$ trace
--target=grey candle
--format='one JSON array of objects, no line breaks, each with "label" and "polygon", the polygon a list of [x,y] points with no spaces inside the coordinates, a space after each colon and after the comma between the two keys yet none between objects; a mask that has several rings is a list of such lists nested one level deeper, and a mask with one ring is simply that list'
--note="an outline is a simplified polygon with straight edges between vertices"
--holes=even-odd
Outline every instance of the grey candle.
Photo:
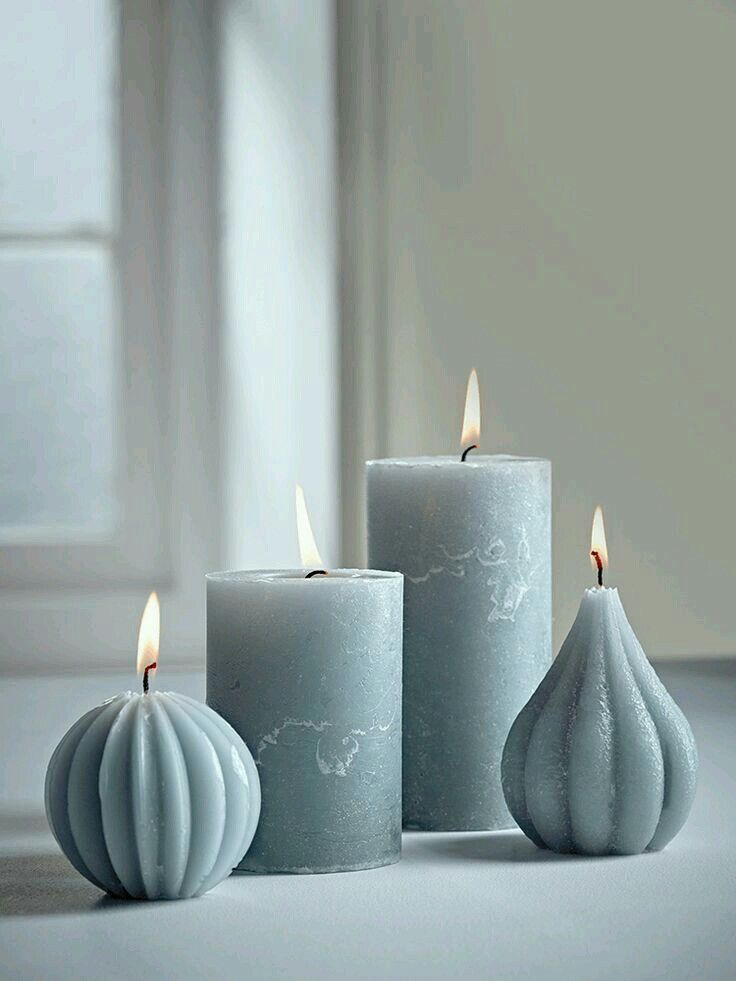
[{"label": "grey candle", "polygon": [[253,872],[333,872],[371,868],[399,861],[401,842],[401,681],[402,577],[396,573],[337,569],[306,579],[307,569],[281,571],[216,573],[207,576],[207,700],[251,746],[263,789],[261,819],[252,846],[238,869]]},{"label": "grey candle", "polygon": [[604,588],[603,577],[608,561],[602,510],[596,508],[590,553],[598,576],[598,587],[586,590],[577,617],[551,668],[512,726],[503,756],[503,784],[509,807],[525,834],[541,848],[592,855],[619,855],[661,850],[681,830],[694,800],[698,763],[695,741],[688,722],[657,677],[627,619],[617,589]]},{"label": "grey candle", "polygon": [[[504,456],[467,455],[463,463],[459,456],[381,460],[367,463],[368,554],[371,567],[400,571],[405,574],[404,651],[403,822],[406,828],[439,831],[496,829],[514,826],[502,792],[500,769],[503,747],[511,724],[547,670],[551,656],[550,465],[546,460]],[[466,416],[463,443],[464,449],[479,441]],[[470,385],[468,405],[478,398]]]},{"label": "grey candle", "polygon": [[55,839],[74,867],[96,886],[120,897],[143,899],[182,899],[201,895],[226,878],[245,853],[254,835],[260,812],[259,777],[250,752],[237,733],[206,705],[174,692],[149,692],[149,676],[157,670],[160,617],[158,596],[152,593],[145,607],[139,634],[138,671],[143,674],[143,695],[126,692],[109,699],[80,718],[59,742],[47,769],[45,789],[46,814]]}]

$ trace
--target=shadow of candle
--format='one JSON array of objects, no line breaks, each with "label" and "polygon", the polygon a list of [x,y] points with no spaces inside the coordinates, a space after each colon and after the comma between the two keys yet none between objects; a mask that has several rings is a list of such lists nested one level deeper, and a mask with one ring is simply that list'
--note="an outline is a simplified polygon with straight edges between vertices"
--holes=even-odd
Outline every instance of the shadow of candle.
[{"label": "shadow of candle", "polygon": [[60,853],[27,853],[0,856],[0,916],[66,915],[103,908],[107,905],[104,894],[80,876]]},{"label": "shadow of candle", "polygon": [[404,832],[403,861],[415,860],[426,862],[438,861],[516,863],[536,864],[540,863],[590,861],[588,857],[572,854],[562,854],[537,847],[518,830],[483,833],[429,834],[423,832]]}]

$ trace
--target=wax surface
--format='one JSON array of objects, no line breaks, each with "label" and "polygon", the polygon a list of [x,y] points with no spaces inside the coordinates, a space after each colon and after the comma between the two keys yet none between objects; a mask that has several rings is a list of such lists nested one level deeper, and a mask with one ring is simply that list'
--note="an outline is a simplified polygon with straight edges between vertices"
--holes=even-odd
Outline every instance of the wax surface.
[{"label": "wax surface", "polygon": [[514,825],[502,794],[500,767],[503,746],[512,722],[544,674],[551,660],[550,472],[549,461],[472,455],[462,464],[457,457],[372,461],[367,464],[369,565],[399,571],[405,574],[404,658],[403,817],[405,827],[433,831],[500,829]]},{"label": "wax surface", "polygon": [[202,895],[229,875],[252,841],[260,810],[259,777],[246,745],[227,723],[201,702],[172,692],[152,692],[143,696],[127,691],[85,714],[66,734],[54,752],[47,771],[45,794],[48,820],[57,842],[78,871],[101,889],[123,898],[176,899]]},{"label": "wax surface", "polygon": [[401,670],[402,577],[397,574],[340,570],[306,580],[303,569],[284,573],[259,572],[214,574],[207,577],[207,702],[227,719],[253,749],[264,793],[261,820],[252,846],[240,866],[243,871],[308,873],[356,870],[389,864],[399,860],[401,841]]},{"label": "wax surface", "polygon": [[552,667],[512,727],[503,757],[503,782],[509,808],[525,834],[540,846],[560,852],[576,852],[593,855],[630,854],[663,848],[680,830],[690,811],[695,791],[698,755],[690,726],[650,665],[628,621],[616,589],[587,589],[576,619]]}]

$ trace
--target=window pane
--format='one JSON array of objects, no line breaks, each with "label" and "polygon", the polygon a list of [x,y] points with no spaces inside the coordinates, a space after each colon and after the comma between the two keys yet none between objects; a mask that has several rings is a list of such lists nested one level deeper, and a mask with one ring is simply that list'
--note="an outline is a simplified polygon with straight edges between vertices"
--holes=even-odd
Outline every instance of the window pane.
[{"label": "window pane", "polygon": [[0,538],[29,529],[105,534],[115,518],[114,467],[115,398],[112,264],[108,253],[95,246],[0,250],[0,515]]},{"label": "window pane", "polygon": [[0,232],[68,230],[70,226],[86,226],[98,231],[110,231],[115,221],[114,163],[117,116],[117,25],[114,0],[0,0],[0,118],[3,122],[0,143]]}]

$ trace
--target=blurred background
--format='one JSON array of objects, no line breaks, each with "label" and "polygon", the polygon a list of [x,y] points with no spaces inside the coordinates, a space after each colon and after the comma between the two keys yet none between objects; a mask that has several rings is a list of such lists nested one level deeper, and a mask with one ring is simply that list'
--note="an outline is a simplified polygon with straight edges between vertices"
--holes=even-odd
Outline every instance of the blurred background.
[{"label": "blurred background", "polygon": [[421,0],[0,0],[0,413],[0,670],[7,674],[128,670],[132,679],[139,616],[151,587],[162,599],[162,666],[201,668],[204,656],[204,572],[217,568],[297,565],[293,483],[302,482],[323,556],[329,564],[364,562],[363,460],[375,456],[457,452],[467,371],[475,365],[482,385],[482,450],[547,456],[553,463],[555,644],[559,644],[592,577],[587,554],[593,507],[605,506],[612,584],[619,585],[632,623],[651,657],[722,656],[736,652],[736,604],[732,603],[733,505],[736,490],[733,310],[736,144],[732,105],[736,82],[736,5],[728,0],[580,0],[446,3]]}]

